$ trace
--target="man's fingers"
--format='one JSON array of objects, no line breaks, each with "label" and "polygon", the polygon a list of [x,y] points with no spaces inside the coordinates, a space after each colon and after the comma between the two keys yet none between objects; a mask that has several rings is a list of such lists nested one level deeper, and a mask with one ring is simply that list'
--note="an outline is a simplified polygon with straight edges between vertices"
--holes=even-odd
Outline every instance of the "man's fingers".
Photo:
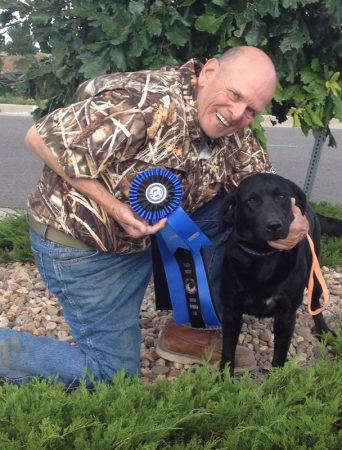
[{"label": "man's fingers", "polygon": [[136,219],[125,226],[124,227],[127,233],[131,236],[135,238],[139,238],[148,235],[156,234],[159,231],[164,227],[168,219],[164,218],[159,221],[155,224],[154,225],[150,225],[145,221]]},{"label": "man's fingers", "polygon": [[279,250],[290,250],[296,246],[302,239],[304,239],[309,231],[309,223],[305,215],[303,215],[300,209],[296,206],[294,198],[291,198],[292,211],[294,218],[290,226],[288,236],[284,239],[267,242],[272,247]]},{"label": "man's fingers", "polygon": [[147,228],[147,234],[154,234],[163,229],[166,224],[167,220],[166,218],[162,219],[160,221],[153,225],[149,225]]}]

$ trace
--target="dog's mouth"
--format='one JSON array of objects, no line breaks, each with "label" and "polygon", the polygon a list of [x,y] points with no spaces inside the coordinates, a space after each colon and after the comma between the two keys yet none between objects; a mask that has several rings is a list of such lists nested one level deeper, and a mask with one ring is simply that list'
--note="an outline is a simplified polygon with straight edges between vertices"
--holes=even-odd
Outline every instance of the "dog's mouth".
[{"label": "dog's mouth", "polygon": [[281,230],[283,231],[268,231],[265,233],[264,240],[266,241],[270,241],[284,239],[286,238],[288,234],[288,229],[287,231]]},{"label": "dog's mouth", "polygon": [[289,224],[286,223],[278,218],[273,218],[268,220],[264,224],[259,227],[259,233],[257,229],[258,239],[265,241],[271,241],[275,240],[284,239],[287,237],[289,230]]}]

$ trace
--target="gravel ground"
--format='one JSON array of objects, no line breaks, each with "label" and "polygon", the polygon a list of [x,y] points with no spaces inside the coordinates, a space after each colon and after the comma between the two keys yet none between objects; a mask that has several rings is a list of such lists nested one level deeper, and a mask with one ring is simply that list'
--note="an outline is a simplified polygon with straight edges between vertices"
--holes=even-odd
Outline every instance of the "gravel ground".
[{"label": "gravel ground", "polygon": [[[41,336],[47,336],[73,343],[69,329],[63,318],[62,312],[55,297],[46,290],[38,272],[33,264],[29,263],[0,264],[0,328],[8,327]],[[167,378],[170,382],[190,367],[189,366],[164,360],[157,355],[155,349],[156,340],[160,331],[171,315],[166,311],[156,311],[154,307],[153,294],[153,287],[152,282],[146,293],[141,312],[142,341],[141,352],[142,382],[147,383],[153,382],[157,378]],[[250,316],[245,316],[239,343],[252,349],[256,357],[259,369],[267,369],[270,365],[273,349],[272,319],[258,320]],[[304,297],[304,304],[298,311],[295,331],[290,349],[290,358],[302,365],[309,364],[319,356],[320,350],[320,345],[317,339],[311,334],[312,320],[306,310]],[[329,326],[334,329],[342,328],[342,267],[334,268],[322,267],[323,274],[330,291],[330,307],[324,314]]]}]

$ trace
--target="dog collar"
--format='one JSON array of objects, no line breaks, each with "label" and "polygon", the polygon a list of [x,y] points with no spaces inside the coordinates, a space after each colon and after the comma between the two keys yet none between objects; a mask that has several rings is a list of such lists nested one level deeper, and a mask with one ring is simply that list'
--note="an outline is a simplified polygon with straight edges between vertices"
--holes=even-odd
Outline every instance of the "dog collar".
[{"label": "dog collar", "polygon": [[247,247],[240,243],[238,243],[239,247],[244,251],[249,254],[256,256],[269,256],[274,254],[278,252],[280,250],[274,249],[276,250],[271,250],[267,252],[259,252],[255,251],[252,249]]}]

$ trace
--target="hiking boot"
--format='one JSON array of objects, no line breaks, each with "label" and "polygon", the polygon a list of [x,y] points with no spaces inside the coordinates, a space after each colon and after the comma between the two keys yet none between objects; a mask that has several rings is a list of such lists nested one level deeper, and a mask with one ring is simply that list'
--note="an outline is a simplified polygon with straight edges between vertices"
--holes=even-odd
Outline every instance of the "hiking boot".
[{"label": "hiking boot", "polygon": [[[176,324],[174,320],[170,320],[161,331],[158,338],[156,349],[157,354],[161,357],[167,360],[184,364],[203,364],[207,359],[211,362],[218,362],[221,360],[222,342],[222,336],[220,332],[215,330],[198,329]],[[235,362],[235,371],[240,372],[244,370],[251,370],[256,369],[256,363],[253,352],[248,348],[238,345],[236,349]]]}]

